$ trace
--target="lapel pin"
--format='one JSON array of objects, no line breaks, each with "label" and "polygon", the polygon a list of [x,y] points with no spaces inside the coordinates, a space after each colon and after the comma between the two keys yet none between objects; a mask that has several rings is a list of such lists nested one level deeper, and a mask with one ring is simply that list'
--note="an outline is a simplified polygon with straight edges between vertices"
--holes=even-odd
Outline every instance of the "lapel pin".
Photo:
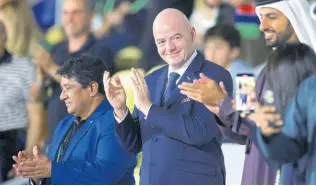
[{"label": "lapel pin", "polygon": [[191,99],[189,98],[184,98],[182,101],[182,103],[185,103],[191,101]]}]

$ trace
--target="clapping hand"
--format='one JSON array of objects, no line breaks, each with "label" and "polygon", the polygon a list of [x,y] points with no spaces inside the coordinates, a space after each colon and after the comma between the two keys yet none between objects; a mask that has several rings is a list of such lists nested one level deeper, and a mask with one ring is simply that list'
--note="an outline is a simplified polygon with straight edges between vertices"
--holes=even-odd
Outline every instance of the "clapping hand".
[{"label": "clapping hand", "polygon": [[178,86],[181,91],[181,93],[194,100],[202,103],[211,111],[215,114],[219,115],[219,104],[222,99],[227,95],[227,92],[223,83],[222,81],[218,86],[217,82],[209,78],[203,74],[201,72],[200,76],[200,80],[196,80],[192,83],[185,82]]},{"label": "clapping hand", "polygon": [[40,178],[46,178],[51,176],[52,161],[46,156],[44,155],[39,155],[39,151],[36,145],[33,149],[33,153],[28,152],[24,151],[19,153],[17,157],[15,156],[12,158],[15,160],[16,164],[13,165],[17,173],[17,175],[21,176],[25,178],[31,178],[35,179]]},{"label": "clapping hand", "polygon": [[143,76],[141,76],[139,72],[136,69],[132,68],[132,75],[131,79],[132,81],[132,85],[134,97],[134,103],[136,107],[137,108],[147,117],[150,107],[152,104],[150,100],[148,87],[145,80]]},{"label": "clapping hand", "polygon": [[127,112],[126,99],[126,94],[120,79],[117,75],[112,78],[110,78],[110,74],[109,72],[105,72],[103,78],[103,82],[106,95],[107,99],[110,103],[114,109],[114,111],[117,117],[121,119],[124,117],[126,112]]}]

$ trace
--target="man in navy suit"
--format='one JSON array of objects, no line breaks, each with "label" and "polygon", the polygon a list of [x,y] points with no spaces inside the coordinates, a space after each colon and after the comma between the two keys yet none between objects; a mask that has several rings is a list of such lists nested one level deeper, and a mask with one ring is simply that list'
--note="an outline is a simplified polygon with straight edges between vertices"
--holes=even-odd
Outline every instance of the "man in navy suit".
[{"label": "man in navy suit", "polygon": [[107,98],[113,107],[116,121],[116,133],[119,141],[126,150],[134,154],[144,151],[140,179],[140,184],[193,184],[225,184],[225,172],[224,161],[221,146],[222,135],[216,123],[214,115],[202,104],[183,96],[177,86],[183,82],[191,82],[199,78],[199,74],[203,73],[219,82],[223,80],[227,86],[228,92],[232,95],[232,80],[228,71],[213,63],[206,61],[202,55],[193,49],[193,44],[196,34],[195,29],[191,26],[183,13],[175,9],[165,9],[157,15],[153,25],[153,31],[158,51],[161,57],[168,65],[156,70],[144,79],[136,70],[132,69],[132,80],[135,108],[132,116],[128,111],[126,104],[126,94],[118,77],[111,78],[107,71],[104,76],[104,81]]},{"label": "man in navy suit", "polygon": [[107,185],[121,184],[126,185],[135,183],[133,174],[136,163],[136,157],[123,151],[116,139],[114,129],[113,109],[109,103],[105,98],[102,78],[105,67],[102,61],[97,58],[89,56],[81,56],[79,57],[73,57],[67,60],[57,73],[61,76],[61,91],[60,99],[64,101],[66,105],[68,113],[73,114],[62,120],[56,128],[46,156],[38,154],[38,150],[35,146],[33,153],[23,152],[19,153],[18,157],[13,158],[18,163],[14,165],[18,175],[23,177],[30,178],[30,184],[52,184],[73,185],[96,184]]}]

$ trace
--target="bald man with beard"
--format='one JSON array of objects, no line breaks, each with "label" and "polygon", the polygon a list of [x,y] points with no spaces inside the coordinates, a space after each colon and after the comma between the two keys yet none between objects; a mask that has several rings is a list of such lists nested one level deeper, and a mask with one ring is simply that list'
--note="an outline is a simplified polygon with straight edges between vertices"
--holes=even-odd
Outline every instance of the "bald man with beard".
[{"label": "bald man with beard", "polygon": [[191,26],[183,13],[175,9],[166,9],[158,14],[153,24],[153,33],[158,52],[167,65],[155,71],[143,79],[137,70],[132,69],[131,81],[133,88],[135,108],[133,114],[129,113],[126,104],[126,94],[118,77],[113,77],[115,81],[111,81],[110,74],[106,72],[104,76],[104,81],[107,98],[113,107],[116,121],[116,131],[118,139],[124,148],[135,155],[142,151],[143,157],[140,179],[140,184],[152,184],[156,185],[167,184],[175,184],[179,185],[186,184],[197,185],[195,184],[218,185],[225,184],[225,171],[223,154],[221,149],[222,137],[213,113],[209,112],[203,104],[192,100],[181,94],[176,85],[185,82],[192,82],[199,77],[199,73],[203,73],[219,82],[225,82],[229,95],[232,95],[232,79],[228,71],[220,66],[205,60],[203,55],[193,49],[193,43],[196,36],[195,29]]}]

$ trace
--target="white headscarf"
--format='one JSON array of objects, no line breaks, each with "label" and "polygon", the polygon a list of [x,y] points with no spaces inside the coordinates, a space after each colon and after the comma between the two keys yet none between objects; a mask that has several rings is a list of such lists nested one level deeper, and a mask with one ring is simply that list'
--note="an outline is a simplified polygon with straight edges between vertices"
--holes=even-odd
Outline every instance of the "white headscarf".
[{"label": "white headscarf", "polygon": [[316,24],[316,12],[315,14],[316,6],[316,1],[311,4],[310,13],[312,18],[315,22]]},{"label": "white headscarf", "polygon": [[280,1],[272,3],[259,6],[256,7],[256,12],[259,18],[260,12],[260,8],[265,7],[274,8],[278,10],[284,14],[289,20],[297,36],[300,41],[301,42],[308,45],[316,51],[316,22],[312,20],[310,13],[310,6],[306,0],[282,0],[284,1]]}]

